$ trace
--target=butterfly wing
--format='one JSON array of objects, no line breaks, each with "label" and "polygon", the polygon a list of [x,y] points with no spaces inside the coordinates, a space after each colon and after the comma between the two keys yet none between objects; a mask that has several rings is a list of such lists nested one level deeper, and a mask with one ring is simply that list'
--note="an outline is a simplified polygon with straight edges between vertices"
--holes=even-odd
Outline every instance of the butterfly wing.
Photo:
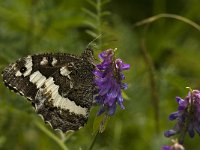
[{"label": "butterfly wing", "polygon": [[80,57],[68,54],[63,54],[60,53],[56,54],[44,54],[29,56],[20,59],[14,63],[5,68],[3,72],[3,79],[6,86],[18,93],[19,93],[27,98],[31,101],[37,112],[39,114],[43,117],[45,122],[47,122],[55,129],[59,129],[65,132],[69,130],[77,130],[87,122],[88,117],[88,113],[92,104],[94,87],[93,82],[93,76],[92,72],[94,68],[94,65],[84,57],[80,56]]}]

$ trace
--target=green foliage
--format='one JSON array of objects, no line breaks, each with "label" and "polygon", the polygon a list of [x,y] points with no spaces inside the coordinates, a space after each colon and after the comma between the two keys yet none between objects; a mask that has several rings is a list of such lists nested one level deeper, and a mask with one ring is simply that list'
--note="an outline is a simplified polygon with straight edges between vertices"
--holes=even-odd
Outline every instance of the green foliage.
[{"label": "green foliage", "polygon": [[91,5],[93,10],[90,10],[86,8],[83,8],[83,10],[87,15],[88,16],[86,20],[85,19],[85,24],[89,26],[90,28],[86,30],[86,34],[87,33],[92,37],[95,39],[96,37],[98,42],[97,44],[97,48],[101,50],[103,50],[104,45],[107,45],[106,40],[102,40],[107,36],[105,30],[107,23],[104,18],[109,15],[110,15],[110,12],[108,11],[103,10],[104,6],[111,1],[109,0],[97,0],[95,1],[91,0],[87,0],[90,5]]},{"label": "green foliage", "polygon": [[[175,101],[175,96],[185,97],[188,91],[185,87],[189,86],[193,89],[200,89],[200,67],[199,63],[200,51],[200,32],[191,26],[175,19],[165,18],[160,19],[146,26],[134,27],[135,22],[156,14],[165,12],[178,14],[194,21],[198,21],[199,17],[199,1],[195,0],[185,1],[181,0],[175,1],[152,1],[144,0],[126,1],[114,0],[110,2],[106,0],[67,0],[69,1],[62,0],[58,1],[54,0],[23,0],[19,1],[9,0],[0,0],[0,70],[10,63],[23,56],[30,54],[46,52],[63,52],[79,54],[93,39],[97,38],[97,49],[101,51],[108,48],[118,48],[117,56],[123,59],[127,63],[131,64],[131,71],[125,72],[126,78],[126,82],[130,85],[126,93],[129,100],[125,100],[125,110],[118,109],[116,115],[109,119],[105,132],[98,135],[93,149],[116,150],[126,149],[129,150],[159,150],[163,144],[167,144],[171,141],[163,137],[163,131],[171,128],[175,123],[169,122],[167,118],[169,114],[177,109],[177,104]],[[61,149],[62,145],[44,131],[38,124],[42,124],[46,131],[60,140],[70,149],[88,149],[94,137],[93,132],[93,124],[96,113],[99,110],[95,107],[92,109],[88,123],[85,127],[74,133],[68,133],[64,136],[53,130],[47,125],[44,125],[42,119],[36,115],[29,102],[23,98],[11,92],[3,86],[1,77],[0,82],[0,149],[7,150],[13,149],[18,150],[26,149],[27,150],[47,150]],[[152,88],[150,80],[150,70],[144,60],[144,56],[142,52],[142,42],[144,39],[147,52],[153,65],[155,76],[156,86],[156,90],[159,100],[159,123],[160,131],[156,134],[155,123],[155,111],[152,104]],[[199,137],[197,136],[193,139],[186,139],[185,145],[186,149],[199,150]]]}]

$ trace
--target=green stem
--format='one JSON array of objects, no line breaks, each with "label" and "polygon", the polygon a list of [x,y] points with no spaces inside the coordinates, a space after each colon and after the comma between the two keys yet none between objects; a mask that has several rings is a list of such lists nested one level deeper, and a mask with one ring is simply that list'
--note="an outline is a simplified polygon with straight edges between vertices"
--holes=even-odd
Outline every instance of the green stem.
[{"label": "green stem", "polygon": [[94,138],[88,150],[92,150],[96,141],[97,137],[99,133],[99,132],[98,130],[95,134]]},{"label": "green stem", "polygon": [[159,14],[148,18],[138,22],[133,25],[136,26],[140,26],[151,23],[161,18],[171,18],[182,21],[183,22],[187,24],[188,24],[193,27],[199,31],[200,31],[200,25],[199,25],[191,20],[182,16],[181,16],[174,14],[168,14],[162,13],[164,14]]},{"label": "green stem", "polygon": [[[97,19],[97,23],[98,29],[97,27],[98,32],[97,30],[98,35],[102,35],[102,29],[101,14],[101,7],[102,5],[101,0],[97,0],[97,8],[96,6],[97,12],[97,17],[98,15]],[[99,48],[102,49],[102,37],[100,37],[99,40]]]},{"label": "green stem", "polygon": [[52,133],[40,123],[36,121],[35,123],[38,128],[42,131],[48,136],[56,142],[62,149],[63,150],[69,150],[62,140],[61,140],[56,136]]},{"label": "green stem", "polygon": [[153,61],[146,48],[145,39],[143,38],[141,42],[141,51],[144,58],[144,60],[148,69],[149,75],[150,86],[151,92],[151,99],[154,110],[155,129],[157,134],[158,134],[160,130],[159,121],[159,111],[160,113],[159,106],[159,101],[158,90],[156,80],[156,73]]}]

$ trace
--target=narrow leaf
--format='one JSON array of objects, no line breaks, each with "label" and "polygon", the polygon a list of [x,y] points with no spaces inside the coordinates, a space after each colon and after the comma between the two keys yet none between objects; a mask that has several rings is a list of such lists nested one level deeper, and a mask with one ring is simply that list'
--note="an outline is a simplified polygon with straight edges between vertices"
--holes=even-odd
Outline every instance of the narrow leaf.
[{"label": "narrow leaf", "polygon": [[96,7],[96,3],[91,0],[87,0],[88,3],[95,7]]},{"label": "narrow leaf", "polygon": [[93,133],[99,132],[99,127],[101,122],[103,118],[103,115],[99,115],[101,116],[96,116],[93,123]]},{"label": "narrow leaf", "polygon": [[123,90],[122,92],[122,97],[127,100],[130,100],[130,98]]},{"label": "narrow leaf", "polygon": [[105,114],[103,114],[99,116],[96,116],[95,120],[94,118],[93,127],[93,133],[100,132],[100,133],[104,132],[104,131],[106,128],[109,118],[109,116]]},{"label": "narrow leaf", "polygon": [[95,19],[97,18],[97,15],[89,10],[84,8],[82,8],[83,11],[90,16]]},{"label": "narrow leaf", "polygon": [[97,25],[91,22],[87,21],[85,21],[85,24],[95,29],[97,29]]},{"label": "narrow leaf", "polygon": [[101,4],[102,6],[110,2],[112,0],[105,0],[101,2]]},{"label": "narrow leaf", "polygon": [[101,13],[101,16],[107,16],[111,14],[109,11],[105,11]]},{"label": "narrow leaf", "polygon": [[97,34],[90,30],[86,30],[86,33],[90,35],[95,38],[98,36]]}]

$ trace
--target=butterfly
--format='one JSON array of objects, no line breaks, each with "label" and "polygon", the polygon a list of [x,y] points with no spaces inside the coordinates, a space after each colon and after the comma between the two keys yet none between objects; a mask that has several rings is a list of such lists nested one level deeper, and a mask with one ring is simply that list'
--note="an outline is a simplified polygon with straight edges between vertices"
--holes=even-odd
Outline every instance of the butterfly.
[{"label": "butterfly", "polygon": [[92,105],[95,88],[93,81],[94,77],[92,72],[95,67],[94,63],[93,50],[90,48],[86,48],[83,53],[79,56],[71,54],[63,53],[57,53],[53,54],[51,53],[31,55],[19,59],[15,62],[10,64],[3,70],[2,75],[4,83],[8,88],[30,100],[36,111],[43,119],[47,123],[49,123],[52,128],[60,130],[64,132],[71,130],[77,130],[81,127],[87,122],[90,109]]}]

